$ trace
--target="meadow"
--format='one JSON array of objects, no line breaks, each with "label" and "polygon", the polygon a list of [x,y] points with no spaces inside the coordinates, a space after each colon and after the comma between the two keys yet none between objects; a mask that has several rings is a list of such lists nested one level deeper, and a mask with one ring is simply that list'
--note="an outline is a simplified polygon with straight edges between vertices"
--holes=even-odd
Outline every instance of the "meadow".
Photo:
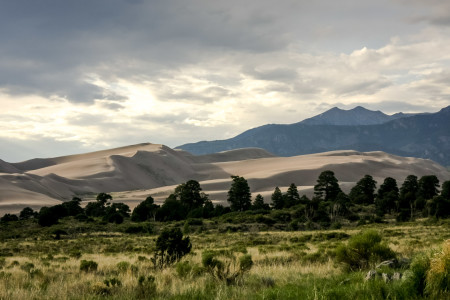
[{"label": "meadow", "polygon": [[[450,220],[419,219],[414,222],[398,223],[394,222],[376,223],[358,226],[345,226],[339,229],[291,231],[277,230],[275,225],[269,228],[257,223],[249,223],[243,228],[219,219],[170,222],[147,222],[138,224],[148,232],[131,233],[137,225],[128,220],[120,225],[95,220],[87,223],[81,223],[69,216],[52,227],[38,228],[34,219],[2,224],[0,234],[0,299],[237,299],[448,299],[448,290],[450,255]],[[398,259],[413,262],[392,270],[383,269],[388,273],[399,272],[403,277],[398,280],[385,280],[380,275],[370,280],[365,279],[368,270],[373,269],[380,260],[370,261],[367,267],[349,270],[337,258],[337,249],[359,234],[373,229],[382,239],[382,245],[388,246],[395,254]],[[157,237],[164,228],[180,228],[192,243],[192,251],[175,263],[158,269],[152,261]],[[231,273],[239,270],[239,258],[250,254],[252,262],[251,268],[230,282],[217,277],[205,266],[204,259],[207,250],[229,267]],[[441,266],[437,266],[440,278],[439,285],[434,291],[423,287],[418,290],[414,275],[422,257],[428,257],[428,262],[444,255]]]}]

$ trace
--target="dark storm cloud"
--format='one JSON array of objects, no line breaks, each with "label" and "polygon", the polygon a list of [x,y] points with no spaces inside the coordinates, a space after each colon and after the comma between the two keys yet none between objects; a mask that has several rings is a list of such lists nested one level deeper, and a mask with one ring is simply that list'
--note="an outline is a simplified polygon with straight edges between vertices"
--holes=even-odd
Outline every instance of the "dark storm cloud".
[{"label": "dark storm cloud", "polygon": [[285,47],[288,41],[281,34],[275,34],[276,28],[270,15],[257,9],[248,14],[240,14],[238,7],[218,5],[208,1],[140,1],[103,0],[91,1],[61,1],[53,0],[31,1],[17,0],[19,1],[3,1],[0,13],[0,66],[2,70],[0,77],[0,88],[6,88],[9,94],[39,94],[46,97],[54,95],[78,102],[89,102],[95,99],[102,99],[106,91],[99,87],[91,84],[87,75],[93,73],[112,80],[118,77],[157,78],[159,73],[189,63],[195,63],[224,50],[257,52],[272,51]]},{"label": "dark storm cloud", "polygon": [[[351,42],[353,50],[356,44],[352,41],[367,34],[370,29],[371,41],[388,39],[382,27],[391,24],[393,16],[386,17],[381,25],[376,15],[386,11],[383,2],[369,5],[374,18],[367,18],[367,4],[361,5],[359,1],[346,0],[339,4],[323,0],[315,2],[287,0],[279,2],[263,0],[243,2],[239,1],[171,0],[136,1],[114,0],[80,0],[76,1],[42,0],[38,1],[16,0],[2,2],[0,13],[0,86],[10,94],[37,94],[47,97],[63,97],[73,102],[91,102],[95,99],[125,99],[126,95],[109,95],[107,90],[92,83],[89,76],[94,73],[104,80],[114,82],[118,77],[130,80],[156,80],[168,70],[178,70],[185,65],[202,65],[205,61],[214,60],[233,53],[271,53],[287,49],[293,42],[300,41],[307,48],[322,43],[339,47],[339,43]],[[282,67],[277,69],[263,70],[254,69],[251,75],[264,80],[295,80],[296,72]],[[376,23],[382,26],[379,30],[372,26]],[[355,27],[353,22],[358,22],[359,26]],[[342,10],[344,4],[348,9]],[[331,34],[324,35],[325,30]]]},{"label": "dark storm cloud", "polygon": [[450,26],[450,2],[447,0],[396,0],[396,1],[408,6],[417,8],[416,12],[412,15],[407,18],[413,22],[426,22],[438,26]]}]

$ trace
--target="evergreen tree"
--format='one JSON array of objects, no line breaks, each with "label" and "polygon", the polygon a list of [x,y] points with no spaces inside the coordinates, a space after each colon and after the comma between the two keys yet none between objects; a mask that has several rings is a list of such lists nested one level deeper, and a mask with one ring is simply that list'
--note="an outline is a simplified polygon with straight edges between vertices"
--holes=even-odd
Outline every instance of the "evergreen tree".
[{"label": "evergreen tree", "polygon": [[270,209],[269,205],[264,202],[264,199],[262,195],[260,194],[258,194],[255,198],[255,199],[252,205],[252,209],[255,210],[268,210]]},{"label": "evergreen tree", "polygon": [[404,221],[411,220],[414,216],[414,206],[417,196],[419,188],[418,180],[417,176],[413,175],[407,176],[400,189],[399,203],[398,210],[397,221]]},{"label": "evergreen tree", "polygon": [[335,200],[330,206],[330,218],[332,222],[336,221],[339,217],[345,216],[348,212],[348,208],[350,205],[350,200],[348,196],[344,193],[340,192],[337,196]]},{"label": "evergreen tree", "polygon": [[102,193],[104,192],[97,194],[96,200],[100,203],[104,204],[105,205],[107,204],[108,200],[111,201],[113,199],[111,195],[106,193]]},{"label": "evergreen tree", "polygon": [[450,200],[450,181],[445,181],[442,185],[442,187],[441,196],[448,200]]},{"label": "evergreen tree", "polygon": [[23,208],[19,215],[19,219],[22,220],[31,219],[29,218],[34,217],[35,213],[32,208],[28,207],[24,207],[26,208]]},{"label": "evergreen tree", "polygon": [[353,203],[369,205],[374,203],[375,195],[375,191],[377,182],[373,178],[373,177],[369,175],[365,175],[362,179],[359,180],[356,184],[351,190],[349,196]]},{"label": "evergreen tree", "polygon": [[174,194],[170,194],[166,199],[163,204],[156,212],[156,220],[161,221],[173,221],[173,220],[177,221],[185,219],[188,213],[188,212],[181,202],[177,200],[177,198]]},{"label": "evergreen tree", "polygon": [[334,201],[339,193],[342,192],[339,186],[338,181],[334,175],[334,172],[330,171],[331,170],[326,170],[321,173],[318,178],[317,183],[314,187],[315,194],[319,199],[323,199],[326,201]]},{"label": "evergreen tree", "polygon": [[150,196],[148,196],[145,200],[136,206],[133,211],[131,216],[131,220],[135,222],[141,222],[149,220],[155,220],[156,214],[156,212],[159,207],[158,205],[154,204],[154,199]]},{"label": "evergreen tree", "polygon": [[62,205],[66,211],[67,216],[75,216],[81,214],[85,213],[84,212],[83,208],[81,206],[81,199],[77,197],[73,197],[71,201],[66,202],[62,203]]},{"label": "evergreen tree", "polygon": [[384,215],[384,213],[389,212],[396,208],[399,200],[399,191],[396,180],[390,177],[386,177],[379,189],[377,195],[375,203],[377,214],[380,216]]},{"label": "evergreen tree", "polygon": [[296,205],[300,203],[300,198],[297,187],[294,183],[291,183],[285,195],[284,196],[284,207],[288,208]]},{"label": "evergreen tree", "polygon": [[99,193],[96,198],[96,202],[90,202],[86,205],[85,210],[85,212],[87,216],[98,217],[103,217],[106,213],[106,207],[111,205],[111,202],[108,202],[113,199],[111,195],[106,193]]},{"label": "evergreen tree", "polygon": [[203,218],[210,218],[214,216],[214,212],[215,210],[214,205],[211,200],[207,199],[204,204],[203,209]]},{"label": "evergreen tree", "polygon": [[428,216],[431,217],[433,216],[437,218],[446,218],[450,217],[450,200],[445,198],[441,195],[437,195],[431,199],[427,200],[426,204],[427,212]]},{"label": "evergreen tree", "polygon": [[284,198],[282,193],[278,186],[277,186],[274,191],[271,197],[272,202],[271,204],[274,209],[282,209],[284,206]]},{"label": "evergreen tree", "polygon": [[185,183],[178,185],[175,190],[175,194],[178,200],[180,200],[183,205],[186,206],[187,210],[191,210],[193,209],[202,207],[205,202],[208,198],[206,194],[202,192],[202,189],[198,181],[194,180],[190,180]]},{"label": "evergreen tree", "polygon": [[419,190],[418,192],[420,197],[426,200],[431,199],[439,193],[439,179],[434,175],[428,175],[426,176],[422,176],[419,181]]},{"label": "evergreen tree", "polygon": [[247,210],[251,208],[251,195],[249,186],[246,179],[242,177],[238,176],[231,176],[233,182],[229,191],[228,192],[228,196],[227,200],[230,204],[231,210],[236,211],[243,211]]}]

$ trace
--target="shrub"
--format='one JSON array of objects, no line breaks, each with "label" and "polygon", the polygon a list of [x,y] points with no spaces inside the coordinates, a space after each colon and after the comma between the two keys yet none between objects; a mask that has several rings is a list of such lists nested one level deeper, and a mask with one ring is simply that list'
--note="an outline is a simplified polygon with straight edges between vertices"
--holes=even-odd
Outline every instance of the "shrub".
[{"label": "shrub", "polygon": [[153,262],[156,267],[162,268],[180,260],[182,257],[190,252],[192,247],[189,237],[183,238],[183,234],[179,228],[175,228],[171,229],[165,229],[160,235],[157,239],[156,243],[156,247],[154,255]]},{"label": "shrub", "polygon": [[77,259],[81,258],[82,254],[83,253],[79,250],[77,249],[73,249],[69,252],[69,256]]},{"label": "shrub", "polygon": [[92,292],[97,295],[104,296],[112,295],[111,294],[111,289],[103,283],[99,282],[97,282],[93,284],[92,288]]},{"label": "shrub", "polygon": [[256,222],[265,224],[269,226],[271,226],[277,222],[273,219],[272,218],[261,215],[258,215],[255,220],[256,220]]},{"label": "shrub", "polygon": [[26,264],[21,265],[21,267],[20,268],[26,272],[29,273],[31,270],[35,268],[34,264],[29,262],[24,263]]},{"label": "shrub", "polygon": [[115,278],[110,278],[112,279],[108,279],[104,280],[104,284],[108,287],[118,287],[122,286],[122,282],[119,279]]},{"label": "shrub", "polygon": [[203,220],[198,218],[190,218],[185,221],[190,225],[194,225],[199,226],[203,225]]},{"label": "shrub", "polygon": [[216,258],[216,254],[210,251],[206,251],[202,253],[202,262],[203,266],[208,273],[216,280],[225,281],[228,285],[236,283],[244,274],[250,270],[253,265],[251,255],[247,254],[240,257],[239,260],[239,265],[236,265],[236,258],[233,256],[231,259],[224,262]]},{"label": "shrub", "polygon": [[10,214],[5,214],[4,216],[0,218],[0,222],[8,222],[17,221],[20,219],[16,216],[18,215]]},{"label": "shrub", "polygon": [[155,297],[156,293],[156,288],[155,277],[151,275],[147,277],[141,276],[138,279],[138,286],[136,290],[135,291],[135,298],[140,299],[150,299]]},{"label": "shrub", "polygon": [[80,271],[89,272],[96,271],[98,266],[98,265],[95,261],[91,261],[83,260],[80,263]]},{"label": "shrub", "polygon": [[128,227],[125,229],[125,233],[131,234],[144,233],[152,233],[153,231],[153,230],[150,224],[146,224],[148,225],[132,225]]},{"label": "shrub", "polygon": [[180,262],[176,264],[176,271],[178,276],[182,278],[186,278],[191,272],[192,271],[192,267],[190,263],[187,261],[183,262]]},{"label": "shrub", "polygon": [[364,269],[377,262],[388,259],[395,258],[395,253],[386,245],[381,243],[381,237],[379,233],[373,230],[369,230],[356,235],[350,238],[347,245],[342,244],[337,247],[336,252],[336,258],[337,262],[342,264],[346,270],[351,270]]},{"label": "shrub", "polygon": [[448,299],[450,298],[450,239],[444,242],[443,248],[441,252],[437,253],[431,258],[429,268],[426,274],[426,285],[425,290],[427,294],[433,298],[437,298]]},{"label": "shrub", "polygon": [[119,272],[126,272],[130,267],[130,263],[125,261],[118,262],[116,266]]},{"label": "shrub", "polygon": [[422,254],[415,256],[412,261],[409,270],[405,274],[405,284],[418,295],[423,295],[424,293],[426,281],[426,273],[429,268],[430,264],[430,260],[429,256]]},{"label": "shrub", "polygon": [[246,255],[241,256],[239,260],[239,270],[242,274],[249,271],[252,267],[253,266],[253,262],[250,254],[246,254]]}]

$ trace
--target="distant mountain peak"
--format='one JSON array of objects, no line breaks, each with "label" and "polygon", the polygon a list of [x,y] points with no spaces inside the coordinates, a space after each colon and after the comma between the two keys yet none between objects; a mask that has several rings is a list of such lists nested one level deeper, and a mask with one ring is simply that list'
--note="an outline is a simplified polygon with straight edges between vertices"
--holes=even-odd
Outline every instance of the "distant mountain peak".
[{"label": "distant mountain peak", "polygon": [[379,111],[373,111],[357,107],[350,110],[342,110],[336,107],[314,117],[295,124],[271,125],[266,125],[249,130],[231,139],[187,144],[177,147],[195,154],[204,154],[246,147],[258,147],[280,156],[289,156],[335,150],[350,149],[361,151],[382,151],[410,157],[419,157],[434,160],[449,167],[450,163],[450,106],[436,113],[404,114],[387,115]]},{"label": "distant mountain peak", "polygon": [[373,111],[365,108],[361,106],[357,106],[352,109],[348,110],[341,109],[337,107],[334,107],[328,110],[323,113],[313,117],[305,120],[299,123],[310,125],[344,125],[348,126],[363,125],[372,125],[381,124],[390,121],[399,117],[402,115],[394,116],[390,116],[380,111]]}]

